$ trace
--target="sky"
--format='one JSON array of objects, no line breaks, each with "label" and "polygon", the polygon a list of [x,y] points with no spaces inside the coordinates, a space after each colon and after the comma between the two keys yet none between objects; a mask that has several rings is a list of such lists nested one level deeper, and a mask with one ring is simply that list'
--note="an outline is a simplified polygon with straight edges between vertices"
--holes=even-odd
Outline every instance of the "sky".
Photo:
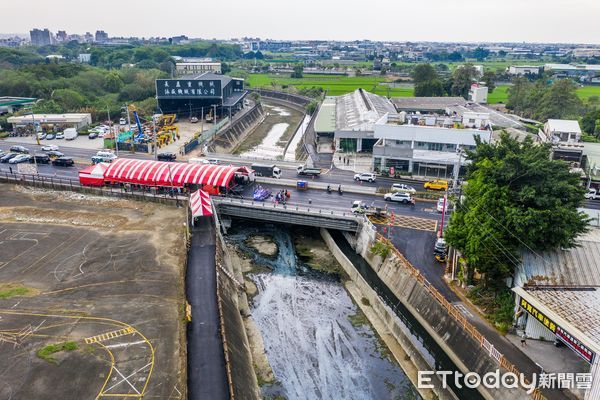
[{"label": "sky", "polygon": [[245,36],[286,40],[295,39],[350,40],[367,39],[379,41],[502,42],[600,43],[600,0],[421,0],[417,1],[397,0],[305,0],[301,1],[279,0],[233,0],[223,1],[191,0],[101,0],[29,0],[25,2],[0,0],[0,13],[3,17],[0,33],[28,33],[32,27],[48,28],[52,31],[65,30],[69,33],[81,33],[105,30],[110,36],[167,37],[183,34],[193,38],[220,39],[239,38]]}]

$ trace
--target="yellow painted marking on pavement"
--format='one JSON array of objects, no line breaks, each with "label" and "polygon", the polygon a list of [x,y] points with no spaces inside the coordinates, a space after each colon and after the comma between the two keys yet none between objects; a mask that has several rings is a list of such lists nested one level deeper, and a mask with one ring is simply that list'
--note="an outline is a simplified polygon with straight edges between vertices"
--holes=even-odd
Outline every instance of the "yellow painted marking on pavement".
[{"label": "yellow painted marking on pavement", "polygon": [[105,341],[119,337],[136,332],[134,328],[130,327],[110,332],[86,338],[84,340],[86,344],[90,344]]},{"label": "yellow painted marking on pavement", "polygon": [[408,216],[396,214],[393,223],[391,223],[391,219],[389,216],[383,217],[370,215],[368,217],[371,222],[375,224],[382,225],[391,225],[396,227],[400,227],[427,231],[431,231],[435,232],[437,229],[437,220],[415,217]]}]

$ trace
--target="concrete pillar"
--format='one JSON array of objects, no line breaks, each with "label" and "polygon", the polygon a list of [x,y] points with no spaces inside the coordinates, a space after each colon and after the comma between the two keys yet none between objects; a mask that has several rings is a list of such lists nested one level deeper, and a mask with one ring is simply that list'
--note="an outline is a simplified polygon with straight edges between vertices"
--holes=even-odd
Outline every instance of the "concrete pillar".
[{"label": "concrete pillar", "polygon": [[357,143],[356,150],[358,152],[362,151],[362,139],[360,138],[358,138],[356,139]]},{"label": "concrete pillar", "polygon": [[410,173],[414,172],[413,171],[413,160],[411,160],[413,159],[409,160],[408,171]]}]

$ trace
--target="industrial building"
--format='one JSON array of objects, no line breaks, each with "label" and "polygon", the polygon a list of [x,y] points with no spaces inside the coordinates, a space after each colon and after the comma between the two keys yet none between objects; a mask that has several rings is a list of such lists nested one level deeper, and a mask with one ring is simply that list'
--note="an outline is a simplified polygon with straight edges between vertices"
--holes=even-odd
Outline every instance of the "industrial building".
[{"label": "industrial building", "polygon": [[446,113],[449,107],[466,106],[468,102],[462,97],[393,97],[391,100],[397,111],[402,112],[437,113],[441,114]]},{"label": "industrial building", "polygon": [[54,39],[52,34],[47,28],[42,30],[38,29],[31,29],[30,34],[31,44],[34,46],[45,46],[53,44]]},{"label": "industrial building", "polygon": [[221,73],[221,62],[205,62],[176,62],[176,70],[177,76],[198,75],[203,73],[208,72],[219,74]]},{"label": "industrial building", "polygon": [[[600,229],[591,227],[591,230],[577,239],[577,246],[570,249],[559,249],[538,253],[526,251],[522,254],[522,263],[516,268],[513,292],[516,294],[515,317],[518,331],[523,332],[531,339],[554,342],[558,348],[554,349],[557,359],[563,360],[569,358],[576,360],[570,364],[577,365],[579,370],[568,372],[575,373],[588,373],[583,385],[578,385],[580,398],[587,400],[600,398],[600,372],[598,356],[600,349],[600,267],[598,255],[600,251]],[[552,365],[541,365],[547,372],[555,372]]]},{"label": "industrial building", "polygon": [[13,113],[24,107],[30,106],[34,105],[37,100],[36,98],[15,97],[9,96],[0,96],[0,114]]},{"label": "industrial building", "polygon": [[358,89],[353,92],[340,96],[326,98],[321,107],[315,121],[315,131],[319,148],[326,148],[329,143],[332,150],[347,152],[371,152],[377,140],[374,136],[374,124],[385,115],[392,119],[397,118],[398,114],[392,103],[387,98],[373,94],[362,89]]},{"label": "industrial building", "polygon": [[377,141],[373,148],[373,164],[374,170],[383,171],[393,167],[397,172],[410,173],[421,176],[428,176],[445,178],[452,177],[456,168],[462,167],[467,163],[462,151],[476,148],[475,136],[485,143],[490,142],[492,137],[492,129],[469,129],[450,127],[451,123],[447,124],[428,126],[424,124],[400,124],[398,120],[393,121],[384,116],[374,126],[374,137]]},{"label": "industrial building", "polygon": [[60,125],[66,128],[74,128],[81,129],[91,124],[92,122],[91,114],[87,113],[73,113],[69,114],[39,114],[8,117],[7,122],[11,124],[15,130],[19,127],[24,127],[32,124],[39,125],[43,124],[56,125]]},{"label": "industrial building", "polygon": [[179,79],[156,79],[156,93],[160,110],[165,114],[176,114],[180,116],[194,116],[200,118],[216,113],[218,117],[231,116],[243,108],[243,100],[247,93],[244,87],[244,80],[223,75],[207,72],[202,74],[183,77]]}]

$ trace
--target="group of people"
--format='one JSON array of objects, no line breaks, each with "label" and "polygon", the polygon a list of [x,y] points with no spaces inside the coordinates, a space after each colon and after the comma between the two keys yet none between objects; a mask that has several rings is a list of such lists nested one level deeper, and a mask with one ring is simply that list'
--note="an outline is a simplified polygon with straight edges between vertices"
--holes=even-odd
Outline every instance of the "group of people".
[{"label": "group of people", "polygon": [[291,195],[286,188],[285,190],[281,189],[283,190],[278,191],[273,197],[276,204],[280,203],[285,205],[288,200],[290,199]]}]

